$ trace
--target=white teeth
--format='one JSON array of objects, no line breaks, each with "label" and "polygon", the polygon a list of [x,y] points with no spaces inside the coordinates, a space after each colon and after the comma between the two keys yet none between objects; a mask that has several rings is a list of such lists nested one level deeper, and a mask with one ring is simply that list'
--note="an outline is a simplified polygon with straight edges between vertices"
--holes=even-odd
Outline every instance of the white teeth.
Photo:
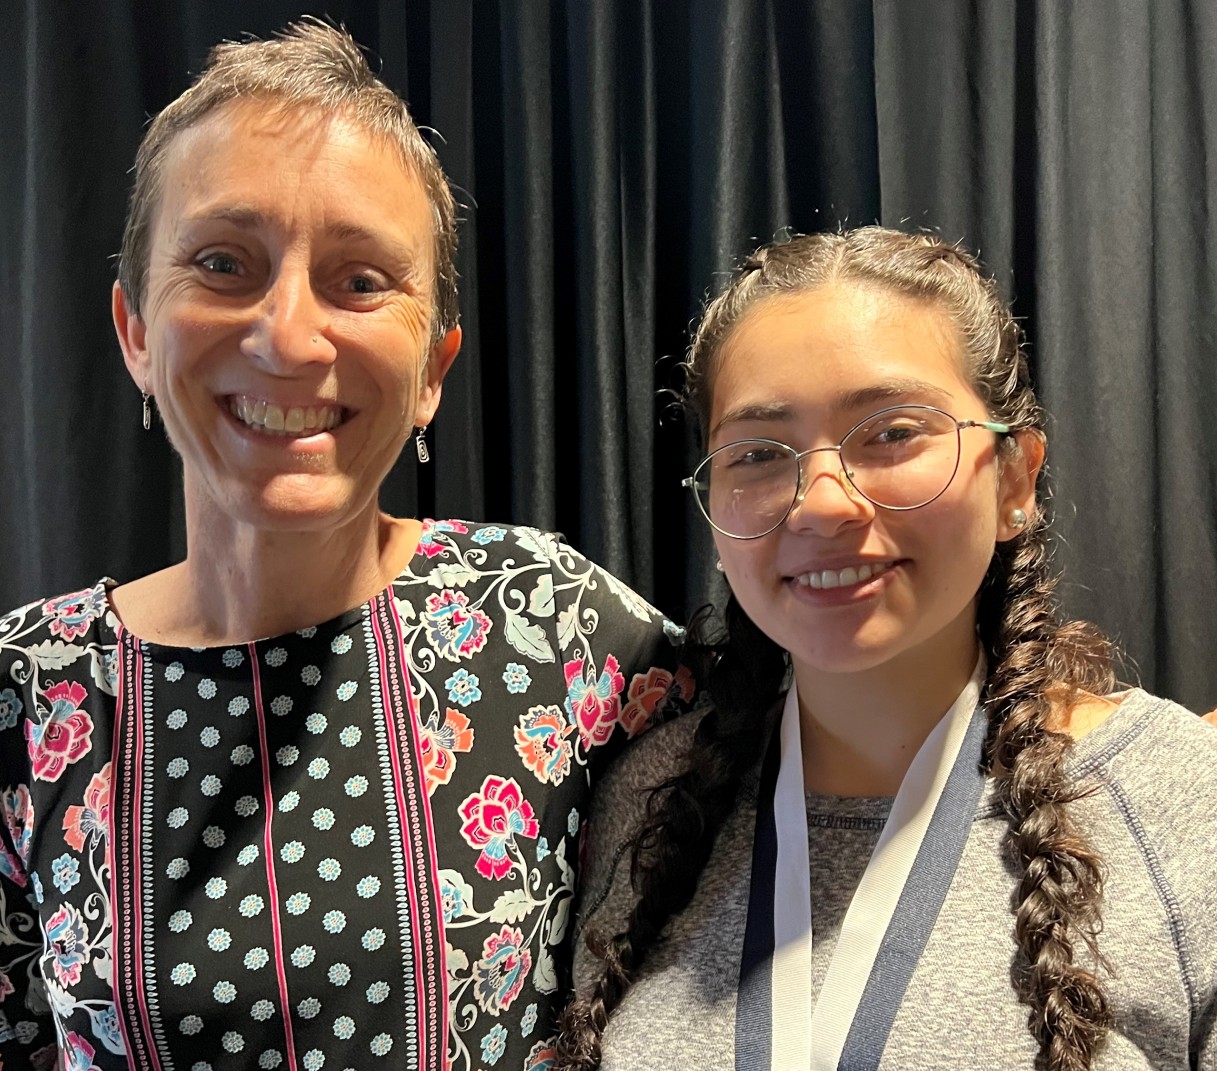
[{"label": "white teeth", "polygon": [[256,400],[244,395],[230,398],[229,410],[237,419],[261,432],[283,436],[290,436],[332,429],[342,422],[342,408],[334,406],[284,407],[260,399]]},{"label": "white teeth", "polygon": [[892,562],[862,564],[858,567],[846,567],[840,570],[822,570],[799,575],[796,579],[799,584],[818,590],[848,587],[866,581],[888,569]]}]

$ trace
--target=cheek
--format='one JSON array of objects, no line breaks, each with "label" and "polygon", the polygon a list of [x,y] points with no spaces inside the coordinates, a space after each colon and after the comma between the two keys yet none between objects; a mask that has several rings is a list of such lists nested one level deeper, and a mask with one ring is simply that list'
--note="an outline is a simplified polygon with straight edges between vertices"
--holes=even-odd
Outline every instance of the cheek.
[{"label": "cheek", "polygon": [[777,577],[774,561],[774,551],[768,539],[745,541],[733,540],[715,532],[715,545],[722,570],[738,601],[751,612],[759,609],[765,599],[771,597],[759,587],[768,578]]}]

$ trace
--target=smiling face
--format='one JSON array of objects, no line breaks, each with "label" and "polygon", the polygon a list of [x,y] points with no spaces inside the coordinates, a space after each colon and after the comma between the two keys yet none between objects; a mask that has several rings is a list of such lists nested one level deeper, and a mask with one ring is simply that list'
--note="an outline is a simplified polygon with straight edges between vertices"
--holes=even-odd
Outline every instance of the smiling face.
[{"label": "smiling face", "polygon": [[[959,468],[945,492],[927,505],[904,513],[878,508],[857,493],[844,477],[837,453],[826,449],[803,460],[803,496],[774,533],[746,542],[715,533],[717,549],[730,585],[742,608],[771,639],[790,652],[797,673],[863,672],[899,659],[925,673],[975,651],[975,601],[997,541],[1017,534],[1007,520],[1013,507],[1032,509],[1038,453],[1017,451],[1000,461],[994,432],[970,428],[962,432]],[[775,439],[799,451],[835,446],[859,421],[889,406],[922,404],[939,408],[960,420],[988,421],[989,414],[965,375],[960,340],[949,317],[937,307],[870,286],[839,282],[759,301],[737,325],[723,345],[711,389],[709,450],[747,438]]]},{"label": "smiling face", "polygon": [[311,115],[246,101],[226,106],[176,137],[165,163],[163,192],[155,220],[142,316],[131,315],[121,290],[115,287],[115,321],[129,370],[138,385],[154,395],[171,441],[183,459],[189,517],[217,510],[235,521],[280,530],[327,528],[375,510],[377,491],[414,426],[428,424],[439,401],[441,379],[459,347],[459,329],[429,348],[434,269],[433,222],[423,187],[395,149],[340,114]]}]

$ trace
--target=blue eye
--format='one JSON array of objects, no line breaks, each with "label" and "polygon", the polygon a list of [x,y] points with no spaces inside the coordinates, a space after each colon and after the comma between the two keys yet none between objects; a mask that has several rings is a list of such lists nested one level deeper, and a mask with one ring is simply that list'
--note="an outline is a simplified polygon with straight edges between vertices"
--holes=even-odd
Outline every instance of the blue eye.
[{"label": "blue eye", "polygon": [[347,283],[350,292],[361,295],[370,295],[382,292],[387,288],[383,280],[375,274],[365,272],[352,276]]}]

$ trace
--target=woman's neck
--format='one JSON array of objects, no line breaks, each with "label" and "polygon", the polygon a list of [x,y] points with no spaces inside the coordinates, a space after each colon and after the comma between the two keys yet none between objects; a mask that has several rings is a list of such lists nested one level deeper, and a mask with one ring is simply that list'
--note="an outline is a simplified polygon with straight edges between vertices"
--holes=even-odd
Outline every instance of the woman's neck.
[{"label": "woman's neck", "polygon": [[798,691],[805,788],[821,793],[844,796],[894,796],[924,740],[963,691],[975,668],[978,651],[973,631],[963,640],[956,640],[933,655],[919,647],[872,669],[848,674],[822,672],[794,660],[794,674]]},{"label": "woman's neck", "polygon": [[418,521],[395,519],[373,507],[341,527],[317,532],[268,531],[232,522],[228,517],[188,517],[189,545],[186,561],[117,589],[111,594],[117,611],[128,629],[146,640],[177,646],[213,646],[284,634],[331,618],[377,594],[406,566],[417,546],[422,527]]}]

